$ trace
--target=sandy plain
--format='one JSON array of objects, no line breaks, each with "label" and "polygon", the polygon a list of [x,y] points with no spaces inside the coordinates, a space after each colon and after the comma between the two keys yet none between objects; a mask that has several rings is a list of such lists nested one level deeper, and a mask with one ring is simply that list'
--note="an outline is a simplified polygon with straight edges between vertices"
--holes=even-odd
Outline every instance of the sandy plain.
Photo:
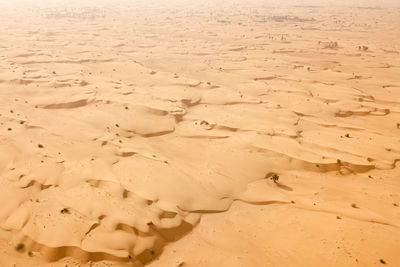
[{"label": "sandy plain", "polygon": [[[31,2],[1,3],[0,36],[0,266],[341,266],[400,266],[400,19],[400,9],[396,1],[317,1],[205,1],[197,4],[193,1],[155,2],[123,1],[99,2]],[[269,179],[275,174],[279,175],[278,184]]]}]

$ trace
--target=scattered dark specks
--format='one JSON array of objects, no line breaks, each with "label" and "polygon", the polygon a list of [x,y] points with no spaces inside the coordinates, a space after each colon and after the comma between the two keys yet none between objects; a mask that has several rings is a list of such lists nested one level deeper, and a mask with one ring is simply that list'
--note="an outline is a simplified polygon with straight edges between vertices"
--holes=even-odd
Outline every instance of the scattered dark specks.
[{"label": "scattered dark specks", "polygon": [[68,214],[71,212],[67,209],[69,208],[63,208],[60,212],[60,213],[64,214]]},{"label": "scattered dark specks", "polygon": [[17,244],[17,246],[15,248],[16,250],[20,252],[24,250],[25,246],[23,243],[21,243]]}]

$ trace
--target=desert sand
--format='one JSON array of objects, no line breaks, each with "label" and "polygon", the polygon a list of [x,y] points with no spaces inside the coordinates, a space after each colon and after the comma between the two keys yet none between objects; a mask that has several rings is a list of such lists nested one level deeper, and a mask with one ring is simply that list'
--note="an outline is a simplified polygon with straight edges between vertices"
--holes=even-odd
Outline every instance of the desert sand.
[{"label": "desert sand", "polygon": [[152,266],[400,266],[400,3],[396,1],[195,1],[93,1],[17,1],[1,2],[0,37],[0,266]]}]

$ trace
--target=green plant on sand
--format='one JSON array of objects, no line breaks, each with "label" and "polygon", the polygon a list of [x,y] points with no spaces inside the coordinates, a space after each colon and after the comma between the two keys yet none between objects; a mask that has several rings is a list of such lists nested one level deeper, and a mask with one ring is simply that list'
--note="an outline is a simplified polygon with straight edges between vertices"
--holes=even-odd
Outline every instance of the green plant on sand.
[{"label": "green plant on sand", "polygon": [[20,251],[24,250],[25,246],[23,243],[18,243],[16,247],[14,248],[18,251]]},{"label": "green plant on sand", "polygon": [[279,179],[279,175],[275,173],[271,176],[270,180],[271,179],[274,183],[277,183]]}]

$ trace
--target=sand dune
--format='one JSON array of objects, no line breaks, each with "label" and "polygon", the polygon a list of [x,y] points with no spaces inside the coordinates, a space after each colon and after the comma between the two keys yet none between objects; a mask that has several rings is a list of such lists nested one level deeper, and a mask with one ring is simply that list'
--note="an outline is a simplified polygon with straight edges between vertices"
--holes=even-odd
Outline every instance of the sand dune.
[{"label": "sand dune", "polygon": [[[256,1],[233,1],[205,2],[203,6],[185,1],[158,3],[132,2],[65,3],[59,0],[52,4],[19,2],[4,8],[0,20],[0,266],[374,266],[379,265],[400,266],[400,170],[400,10],[395,2],[306,2],[285,3]],[[276,183],[270,179],[277,174],[280,180]]]}]

